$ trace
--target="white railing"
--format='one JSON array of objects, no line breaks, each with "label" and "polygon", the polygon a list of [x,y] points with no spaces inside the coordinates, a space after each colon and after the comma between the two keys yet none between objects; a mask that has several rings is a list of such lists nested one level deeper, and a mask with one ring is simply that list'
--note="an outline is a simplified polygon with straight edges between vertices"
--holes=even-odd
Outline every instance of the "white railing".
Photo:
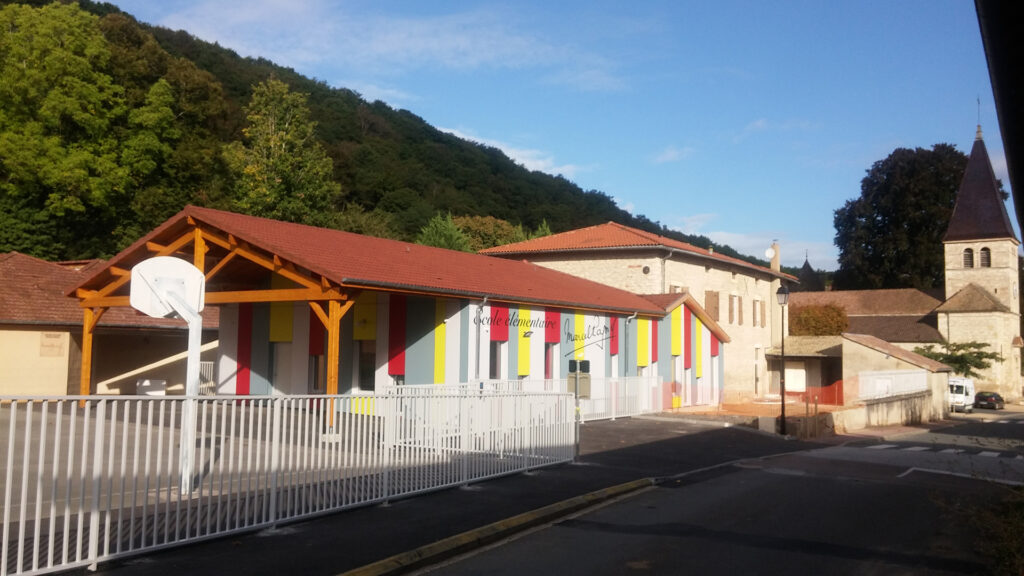
[{"label": "white railing", "polygon": [[[51,572],[236,532],[249,531],[287,521],[569,461],[575,452],[573,400],[567,393],[418,393],[406,390],[372,396],[210,397],[65,397],[41,399],[0,397],[0,427],[7,439],[0,442],[0,498],[3,529],[0,552],[0,576]],[[196,431],[190,460],[181,458],[182,414],[187,406],[196,409]],[[195,463],[192,470],[182,467],[189,460]]]},{"label": "white railing", "polygon": [[[580,413],[585,421],[627,417],[660,412],[667,408],[664,404],[664,385],[655,377],[590,377],[590,395],[580,399]],[[388,388],[388,393],[401,394],[436,394],[500,392],[553,392],[568,393],[573,390],[571,378],[540,380],[482,380],[476,383],[451,384],[405,385]]]},{"label": "white railing", "polygon": [[929,389],[927,375],[923,370],[909,370],[907,371],[867,371],[858,373],[859,391],[858,398],[862,400],[876,399],[926,391]]}]

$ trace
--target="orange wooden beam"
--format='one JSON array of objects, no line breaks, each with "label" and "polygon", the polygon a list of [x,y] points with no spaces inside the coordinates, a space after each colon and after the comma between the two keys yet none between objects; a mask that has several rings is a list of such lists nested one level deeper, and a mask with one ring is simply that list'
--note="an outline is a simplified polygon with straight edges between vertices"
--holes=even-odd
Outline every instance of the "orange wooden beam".
[{"label": "orange wooden beam", "polygon": [[[278,289],[208,292],[205,293],[205,304],[215,305],[241,303],[282,302],[349,300],[348,295],[335,289],[324,292],[318,289],[296,288]],[[110,296],[102,297],[90,296],[80,301],[80,306],[84,308],[130,306],[129,296]]]},{"label": "orange wooden beam", "polygon": [[80,375],[80,395],[85,396],[90,395],[91,389],[92,354],[93,340],[93,334],[96,326],[100,318],[104,313],[106,309],[102,308],[95,309],[89,308],[84,309],[83,328],[82,353]]},{"label": "orange wooden beam", "polygon": [[316,281],[294,271],[294,266],[285,262],[276,254],[267,257],[259,253],[244,242],[240,242],[232,236],[225,237],[206,229],[202,234],[206,240],[232,252],[236,252],[241,256],[300,285],[310,288],[317,288],[320,284]]}]

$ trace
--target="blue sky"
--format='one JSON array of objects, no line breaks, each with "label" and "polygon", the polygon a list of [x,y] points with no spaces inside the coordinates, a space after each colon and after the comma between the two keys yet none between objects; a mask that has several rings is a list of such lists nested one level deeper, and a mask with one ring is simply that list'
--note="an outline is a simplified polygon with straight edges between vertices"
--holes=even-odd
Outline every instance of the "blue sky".
[{"label": "blue sky", "polygon": [[995,170],[1009,191],[1001,139],[974,6],[969,0],[719,1],[597,1],[433,2],[250,0],[244,3],[208,0],[121,0],[114,3],[143,21],[189,32],[249,56],[261,56],[336,86],[409,110],[438,128],[497,147],[528,168],[563,175],[586,190],[599,190],[613,197],[621,207],[687,233],[702,234],[747,254],[761,255],[774,238],[780,242],[784,265],[802,265],[806,253],[815,268],[835,269],[833,212],[858,194],[865,171],[898,147],[926,147],[945,141],[969,153],[979,115]]}]

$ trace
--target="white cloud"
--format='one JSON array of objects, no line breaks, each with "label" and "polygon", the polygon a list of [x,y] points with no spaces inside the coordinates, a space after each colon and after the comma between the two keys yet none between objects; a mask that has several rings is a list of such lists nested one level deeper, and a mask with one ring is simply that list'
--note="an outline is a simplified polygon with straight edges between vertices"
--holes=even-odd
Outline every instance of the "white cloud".
[{"label": "white cloud", "polygon": [[759,118],[750,122],[732,138],[735,143],[741,142],[755,134],[769,132],[781,133],[786,132],[801,131],[805,132],[820,129],[820,124],[806,120],[801,120],[797,119],[782,121],[773,121],[766,118]]},{"label": "white cloud", "polygon": [[[184,29],[201,39],[217,42],[246,56],[261,56],[302,71],[315,68],[345,71],[346,76],[387,77],[413,70],[529,69],[538,71],[538,79],[589,91],[616,91],[625,88],[625,81],[616,74],[614,61],[599,54],[571,46],[559,38],[546,38],[533,31],[523,15],[509,9],[486,8],[444,13],[439,12],[415,17],[388,15],[383,8],[351,10],[346,4],[324,0],[249,0],[241,10],[237,4],[214,0],[203,0],[178,9],[160,18],[158,24],[174,29]],[[126,0],[129,11],[132,0]]]},{"label": "white cloud", "polygon": [[632,215],[635,215],[634,211],[636,207],[634,203],[617,197],[613,197],[612,199],[618,207]]},{"label": "white cloud", "polygon": [[681,148],[671,145],[667,147],[656,156],[653,161],[656,164],[671,163],[680,161],[691,156],[695,150],[691,147],[683,147]]},{"label": "white cloud", "polygon": [[463,139],[499,149],[515,162],[532,171],[538,171],[554,175],[560,175],[571,180],[578,172],[585,171],[583,167],[571,164],[558,164],[551,155],[540,150],[524,148],[519,148],[498,140],[478,137],[461,130],[437,127],[442,131]]},{"label": "white cloud", "polygon": [[335,83],[334,86],[348,88],[357,92],[366,100],[370,102],[378,100],[385,102],[391,106],[400,108],[405,107],[408,103],[418,101],[418,97],[414,95],[398,89],[379,86],[372,83],[365,83],[340,81]]}]

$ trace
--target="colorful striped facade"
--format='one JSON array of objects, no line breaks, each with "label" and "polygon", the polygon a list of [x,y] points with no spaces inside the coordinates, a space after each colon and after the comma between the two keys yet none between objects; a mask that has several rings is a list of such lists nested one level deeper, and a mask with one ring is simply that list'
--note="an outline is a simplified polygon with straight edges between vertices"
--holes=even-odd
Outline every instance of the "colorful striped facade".
[{"label": "colorful striped facade", "polygon": [[[676,382],[682,405],[718,403],[723,385],[724,345],[684,301],[662,317],[630,316],[580,310],[364,291],[356,298],[352,311],[342,318],[339,361],[339,393],[369,391],[397,384],[417,385],[470,383],[488,380],[523,380],[526,388],[543,387],[545,380],[567,378],[570,360],[588,361],[591,377],[655,376],[662,382]],[[229,305],[221,308],[218,393],[245,395],[322,393],[327,341],[323,328],[304,302]]]}]

